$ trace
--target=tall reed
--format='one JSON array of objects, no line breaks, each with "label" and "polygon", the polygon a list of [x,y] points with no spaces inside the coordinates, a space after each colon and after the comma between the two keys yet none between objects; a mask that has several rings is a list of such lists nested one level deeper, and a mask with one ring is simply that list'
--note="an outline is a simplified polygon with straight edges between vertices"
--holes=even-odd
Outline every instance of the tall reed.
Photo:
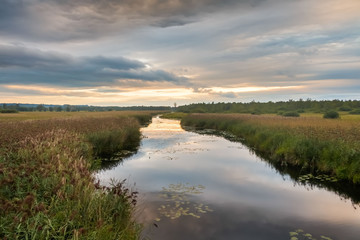
[{"label": "tall reed", "polygon": [[[90,169],[94,159],[99,157],[96,152],[99,147],[97,143],[102,144],[115,136],[121,138],[121,143],[113,151],[135,148],[140,140],[139,124],[136,118],[124,116],[113,115],[108,117],[35,120],[8,122],[0,122],[0,210],[0,239],[139,239],[141,226],[134,221],[132,217],[136,202],[137,192],[125,186],[125,182],[115,182],[109,187],[102,187],[94,178]],[[93,142],[90,135],[100,133],[97,141]],[[109,137],[103,135],[104,131],[111,133]],[[151,119],[150,115],[142,118]]]}]

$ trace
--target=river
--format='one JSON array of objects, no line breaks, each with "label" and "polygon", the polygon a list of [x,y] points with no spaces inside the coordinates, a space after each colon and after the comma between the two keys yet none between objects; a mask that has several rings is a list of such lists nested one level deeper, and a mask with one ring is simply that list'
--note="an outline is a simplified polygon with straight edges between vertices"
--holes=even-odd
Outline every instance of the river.
[{"label": "river", "polygon": [[289,175],[281,173],[239,142],[232,142],[222,137],[211,135],[204,135],[183,130],[177,120],[162,119],[155,117],[149,126],[142,128],[143,140],[138,152],[111,169],[100,171],[97,176],[103,184],[109,184],[111,179],[127,179],[128,184],[140,192],[136,215],[137,220],[144,224],[143,236],[154,240],[198,239],[230,239],[261,240],[265,239],[288,240],[292,237],[299,239],[325,239],[358,240],[360,236],[360,211],[351,201],[323,188],[302,184],[291,179]]}]

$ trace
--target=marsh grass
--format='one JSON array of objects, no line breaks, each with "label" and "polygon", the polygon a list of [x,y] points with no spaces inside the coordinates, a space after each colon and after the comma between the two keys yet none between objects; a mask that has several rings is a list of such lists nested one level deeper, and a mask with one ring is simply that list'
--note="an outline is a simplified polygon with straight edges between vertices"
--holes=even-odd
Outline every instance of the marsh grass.
[{"label": "marsh grass", "polygon": [[18,150],[7,154],[1,158],[1,174],[0,178],[1,188],[0,204],[2,209],[0,228],[0,237],[10,239],[115,239],[125,235],[127,240],[138,234],[139,226],[131,220],[132,209],[136,201],[136,194],[125,188],[122,183],[114,185],[108,188],[101,188],[95,181],[89,169],[89,144],[85,143],[83,136],[66,130],[54,130],[46,132],[35,137],[29,137],[20,142]]},{"label": "marsh grass", "polygon": [[165,113],[160,116],[161,118],[172,119],[181,119],[189,114],[185,113],[179,112],[172,112],[170,113]]},{"label": "marsh grass", "polygon": [[[130,149],[136,147],[140,140],[139,124],[136,118],[112,113],[112,115],[97,117],[55,118],[43,120],[9,121],[0,122],[0,206],[1,210],[0,219],[0,239],[138,239],[142,227],[132,220],[132,216],[136,202],[137,193],[126,186],[124,182],[115,182],[109,187],[102,187],[94,178],[91,171],[92,166],[98,156],[96,152],[103,148],[96,144],[110,143],[115,139],[120,139],[119,145],[109,151],[113,153],[126,148]],[[150,114],[142,119],[152,118]],[[98,133],[97,137],[91,136]]]},{"label": "marsh grass", "polygon": [[120,154],[123,150],[128,151],[132,151],[136,150],[137,146],[139,146],[140,140],[140,133],[139,128],[132,126],[125,129],[111,130],[106,130],[98,132],[90,133],[86,135],[89,142],[92,144],[93,148],[94,155],[98,158],[111,160],[114,159],[118,159],[118,154]]},{"label": "marsh grass", "polygon": [[15,122],[13,121],[36,120],[61,119],[88,118],[99,118],[118,117],[122,116],[129,117],[134,117],[138,119],[142,123],[141,119],[144,119],[145,121],[149,121],[149,118],[147,117],[158,113],[163,113],[160,111],[118,111],[96,112],[88,112],[82,111],[84,112],[20,112],[16,113],[0,114],[0,122],[10,121]]},{"label": "marsh grass", "polygon": [[244,143],[267,156],[270,161],[299,166],[311,172],[322,172],[333,175],[342,180],[348,180],[356,183],[360,183],[360,122],[358,121],[339,119],[323,119],[319,117],[311,117],[289,118],[272,115],[261,115],[261,116],[245,114],[192,114],[182,119],[182,126],[191,126],[199,128],[207,128],[230,132],[240,138],[244,139]]}]

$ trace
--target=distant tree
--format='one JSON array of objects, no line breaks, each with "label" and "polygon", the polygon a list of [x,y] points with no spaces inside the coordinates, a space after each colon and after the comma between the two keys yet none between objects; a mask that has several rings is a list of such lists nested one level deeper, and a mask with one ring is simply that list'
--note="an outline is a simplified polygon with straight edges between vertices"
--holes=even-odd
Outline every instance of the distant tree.
[{"label": "distant tree", "polygon": [[71,110],[71,106],[67,104],[68,105],[64,105],[65,110],[66,112],[70,112]]},{"label": "distant tree", "polygon": [[36,110],[41,112],[42,111],[46,111],[46,107],[42,104],[38,104],[40,105],[37,105]]},{"label": "distant tree", "polygon": [[56,113],[57,112],[61,112],[62,111],[62,107],[60,106],[59,106],[55,108]]}]

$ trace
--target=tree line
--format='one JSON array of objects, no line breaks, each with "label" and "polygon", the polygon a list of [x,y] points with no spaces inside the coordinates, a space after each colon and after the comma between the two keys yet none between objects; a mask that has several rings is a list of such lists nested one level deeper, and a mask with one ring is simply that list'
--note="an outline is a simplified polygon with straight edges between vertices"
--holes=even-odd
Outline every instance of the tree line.
[{"label": "tree line", "polygon": [[46,112],[46,111],[53,112],[68,112],[89,111],[93,112],[110,111],[148,111],[146,110],[153,111],[168,111],[172,108],[168,106],[131,106],[127,107],[111,106],[99,106],[77,105],[71,105],[67,104],[63,105],[29,104],[10,103],[2,103],[0,106],[0,111],[5,113],[18,112],[29,112],[33,111]]},{"label": "tree line", "polygon": [[351,114],[360,114],[360,100],[323,100],[321,101],[309,99],[304,100],[300,99],[298,100],[293,100],[274,102],[271,101],[267,102],[256,102],[254,101],[246,103],[238,102],[227,103],[223,102],[215,103],[196,103],[177,107],[177,112],[194,113],[240,113],[263,114],[277,114],[282,115],[291,112],[301,113],[306,112],[322,113],[330,111],[339,111],[348,112]]}]

